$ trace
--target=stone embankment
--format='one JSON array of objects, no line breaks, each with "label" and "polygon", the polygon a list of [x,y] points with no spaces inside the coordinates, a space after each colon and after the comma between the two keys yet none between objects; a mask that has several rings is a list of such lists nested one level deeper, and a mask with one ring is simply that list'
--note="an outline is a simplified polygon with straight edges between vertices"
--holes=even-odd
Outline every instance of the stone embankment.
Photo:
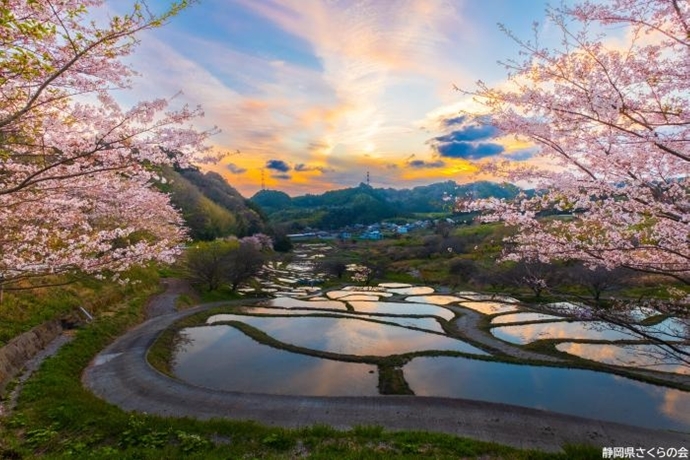
[{"label": "stone embankment", "polygon": [[[63,332],[62,319],[55,319],[46,322],[12,339],[4,347],[0,348],[0,395],[2,395],[10,382],[21,374],[30,367],[36,366],[41,363],[32,363],[37,357],[43,357],[57,351],[57,347],[48,347],[53,343],[61,345],[68,340],[57,340]],[[146,314],[148,318],[154,317],[175,311],[175,301],[182,294],[190,293],[191,289],[186,281],[179,279],[163,279],[161,282],[164,288],[164,292],[152,298],[147,305]],[[50,348],[50,353],[44,353]]]},{"label": "stone embankment", "polygon": [[6,345],[0,349],[0,394],[3,393],[7,384],[23,370],[27,362],[28,362],[61,334],[63,330],[60,320],[52,320],[35,327],[29,331],[22,334],[14,338]]}]

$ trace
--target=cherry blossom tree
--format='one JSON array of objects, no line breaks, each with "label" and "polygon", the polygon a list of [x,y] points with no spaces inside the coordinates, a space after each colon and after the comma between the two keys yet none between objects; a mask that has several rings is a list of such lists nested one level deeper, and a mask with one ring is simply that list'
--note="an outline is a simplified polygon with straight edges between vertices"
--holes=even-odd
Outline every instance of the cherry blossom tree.
[{"label": "cherry blossom tree", "polygon": [[[520,57],[503,63],[509,73],[508,83],[493,88],[480,81],[474,90],[465,91],[485,108],[475,119],[479,122],[489,123],[506,136],[512,135],[537,145],[540,153],[526,163],[490,161],[485,168],[514,182],[528,182],[540,192],[513,201],[491,200],[469,203],[468,208],[483,209],[487,220],[500,220],[518,229],[509,246],[514,249],[506,258],[547,261],[571,259],[583,261],[588,267],[623,267],[676,280],[681,286],[690,284],[690,199],[688,177],[690,173],[690,2],[677,0],[615,0],[604,2],[586,1],[547,10],[549,26],[558,30],[562,38],[558,48],[541,45],[538,24],[534,24],[534,39],[523,40],[508,33],[521,47]],[[655,302],[655,309],[688,317],[687,288],[668,301]],[[634,329],[634,319],[621,320],[626,308],[617,313],[597,312]],[[544,212],[556,210],[567,216],[544,218]],[[687,347],[683,358],[690,363]]]},{"label": "cherry blossom tree", "polygon": [[346,271],[351,272],[351,279],[356,282],[363,283],[369,285],[374,277],[374,270],[366,265],[352,264],[348,264],[346,267]]},{"label": "cherry blossom tree", "polygon": [[151,261],[170,261],[185,235],[179,213],[171,206],[167,197],[152,187],[157,165],[174,163],[183,166],[210,158],[212,153],[204,143],[217,129],[199,131],[191,126],[191,121],[203,114],[199,107],[175,106],[172,98],[138,102],[133,107],[123,108],[114,97],[114,91],[128,89],[135,71],[122,60],[132,53],[142,32],[159,27],[190,4],[187,0],[172,3],[164,14],[153,14],[144,2],[132,2],[130,12],[99,21],[92,18],[105,16],[103,0],[8,0],[0,3],[0,229],[0,285],[20,287],[24,279],[48,274],[75,272],[98,273],[106,271],[116,274],[135,264]]}]

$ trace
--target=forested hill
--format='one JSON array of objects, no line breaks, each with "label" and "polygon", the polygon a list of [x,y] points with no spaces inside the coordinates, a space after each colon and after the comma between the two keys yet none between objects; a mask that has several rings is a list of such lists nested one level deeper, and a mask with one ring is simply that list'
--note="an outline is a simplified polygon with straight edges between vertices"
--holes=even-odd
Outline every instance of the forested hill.
[{"label": "forested hill", "polygon": [[255,194],[250,200],[260,206],[274,223],[289,223],[295,229],[306,227],[325,229],[335,229],[355,224],[369,224],[392,218],[408,218],[417,213],[452,212],[450,197],[466,197],[485,198],[490,197],[513,198],[520,191],[516,186],[508,184],[500,184],[484,181],[468,184],[458,185],[453,180],[409,189],[375,188],[363,183],[357,187],[331,191],[318,195],[306,195],[292,198],[283,192],[272,190],[262,190]]},{"label": "forested hill", "polygon": [[241,237],[254,234],[258,232],[269,233],[268,227],[259,207],[243,197],[218,174],[213,172],[203,173],[196,169],[173,169],[166,166],[161,172],[166,182],[158,186],[170,194],[173,205],[181,211],[190,232],[190,237],[196,240],[212,240],[219,237],[234,235]]}]

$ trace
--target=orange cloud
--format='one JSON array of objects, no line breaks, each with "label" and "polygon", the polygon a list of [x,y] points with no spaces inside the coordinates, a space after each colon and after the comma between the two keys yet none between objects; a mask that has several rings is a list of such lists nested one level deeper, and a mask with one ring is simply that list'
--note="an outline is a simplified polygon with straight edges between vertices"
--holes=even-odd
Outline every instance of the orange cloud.
[{"label": "orange cloud", "polygon": [[470,162],[463,160],[448,162],[447,166],[440,168],[414,168],[403,165],[401,179],[408,181],[425,179],[430,181],[441,180],[454,180],[461,182],[462,178],[475,180],[476,174],[478,170],[477,166]]}]

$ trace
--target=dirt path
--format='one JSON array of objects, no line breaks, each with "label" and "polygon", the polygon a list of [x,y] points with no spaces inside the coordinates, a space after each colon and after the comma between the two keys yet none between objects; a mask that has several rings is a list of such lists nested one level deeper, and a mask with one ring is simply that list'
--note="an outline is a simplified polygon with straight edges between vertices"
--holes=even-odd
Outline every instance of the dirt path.
[{"label": "dirt path", "polygon": [[189,284],[186,280],[175,278],[168,278],[160,280],[165,289],[162,293],[154,296],[150,299],[146,307],[146,317],[150,319],[168,313],[172,313],[176,311],[176,302],[178,297],[183,294],[193,294],[193,291]]},{"label": "dirt path", "polygon": [[[206,305],[180,312],[169,312],[152,318],[124,335],[96,356],[83,375],[82,382],[98,396],[126,410],[169,416],[208,419],[220,417],[238,420],[253,420],[262,424],[294,428],[320,424],[346,429],[359,425],[378,425],[390,430],[422,430],[440,432],[524,448],[558,452],[565,443],[591,444],[598,447],[629,446],[650,448],[660,446],[681,448],[690,445],[690,434],[647,429],[502,404],[447,398],[403,396],[356,397],[317,397],[285,396],[217,391],[194,386],[165,376],[152,368],[146,361],[146,353],[158,334],[178,319],[210,307]],[[167,292],[156,299],[154,312],[168,312],[176,297]]]},{"label": "dirt path", "polygon": [[[72,340],[72,335],[63,332],[26,363],[22,372],[17,378],[17,384],[8,395],[5,400],[0,401],[0,416],[7,415],[13,410],[15,406],[23,385],[38,368],[45,359],[56,354],[63,345]],[[146,307],[146,317],[151,318],[176,311],[175,304],[179,295],[193,292],[189,284],[186,280],[171,278],[160,280],[165,290],[162,293],[151,297]]]},{"label": "dirt path", "polygon": [[483,315],[473,310],[461,307],[453,306],[447,306],[445,307],[463,315],[454,322],[455,327],[460,335],[509,356],[523,360],[528,360],[563,363],[564,360],[554,357],[537,353],[522,349],[497,339],[490,334],[478,328],[478,324],[483,317]]}]

